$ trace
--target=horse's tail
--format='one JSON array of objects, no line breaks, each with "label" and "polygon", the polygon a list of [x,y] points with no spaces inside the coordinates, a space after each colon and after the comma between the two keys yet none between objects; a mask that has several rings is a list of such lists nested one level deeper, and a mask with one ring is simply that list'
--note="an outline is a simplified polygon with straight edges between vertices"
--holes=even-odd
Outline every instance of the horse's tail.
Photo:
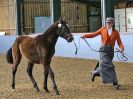
[{"label": "horse's tail", "polygon": [[[12,47],[7,51],[6,56],[6,60],[9,64],[13,64],[14,62],[17,63],[15,61],[19,62],[21,58],[21,53],[20,52],[19,45],[22,41],[24,37],[23,36],[16,38],[16,39]],[[14,57],[18,58],[14,60],[13,56]],[[14,49],[14,50],[13,51],[13,49]],[[19,60],[19,58],[20,58],[20,59]]]},{"label": "horse's tail", "polygon": [[13,64],[13,60],[12,51],[12,47],[7,51],[6,56],[6,61],[11,64]]}]

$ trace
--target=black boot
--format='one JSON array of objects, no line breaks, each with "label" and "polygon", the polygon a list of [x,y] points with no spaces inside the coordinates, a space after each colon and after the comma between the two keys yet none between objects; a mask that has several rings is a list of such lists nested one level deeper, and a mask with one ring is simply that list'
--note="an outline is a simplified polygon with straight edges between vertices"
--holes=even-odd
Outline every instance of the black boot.
[{"label": "black boot", "polygon": [[91,79],[93,83],[94,81],[96,76],[100,76],[100,74],[94,71],[92,71],[91,74]]},{"label": "black boot", "polygon": [[99,62],[97,62],[95,69],[96,71],[99,67]]},{"label": "black boot", "polygon": [[118,90],[119,90],[120,86],[118,83],[119,82],[115,82],[114,84],[113,82],[113,87]]}]

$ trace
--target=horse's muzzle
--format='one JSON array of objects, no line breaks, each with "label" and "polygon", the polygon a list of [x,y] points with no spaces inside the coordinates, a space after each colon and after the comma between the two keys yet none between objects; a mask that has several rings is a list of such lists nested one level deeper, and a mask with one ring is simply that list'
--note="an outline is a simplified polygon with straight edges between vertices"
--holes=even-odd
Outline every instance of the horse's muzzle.
[{"label": "horse's muzzle", "polygon": [[72,34],[71,34],[66,37],[66,38],[68,42],[72,42],[74,38]]}]

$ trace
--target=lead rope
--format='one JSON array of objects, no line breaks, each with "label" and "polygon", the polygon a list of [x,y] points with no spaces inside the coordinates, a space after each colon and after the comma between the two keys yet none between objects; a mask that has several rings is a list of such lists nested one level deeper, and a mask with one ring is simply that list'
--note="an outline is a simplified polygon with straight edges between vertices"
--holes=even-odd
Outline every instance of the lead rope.
[{"label": "lead rope", "polygon": [[79,43],[78,46],[79,44],[78,48],[74,40],[73,41],[76,49],[75,54],[76,56],[77,54],[77,53],[80,47],[80,37],[79,39]]},{"label": "lead rope", "polygon": [[92,51],[98,52],[102,52],[100,51],[96,50],[92,48],[85,38],[83,38],[83,39]]},{"label": "lead rope", "polygon": [[[113,52],[117,54],[117,57],[120,62],[121,61],[127,61],[129,56],[131,58],[133,59],[133,57],[131,56],[130,56],[124,52],[122,52],[117,48],[116,47],[116,51]],[[92,51],[98,52],[102,52],[100,51],[96,50],[92,48],[85,38],[83,38],[83,39]],[[76,56],[80,47],[80,37],[79,39],[79,46],[77,48],[77,46],[74,40],[73,41],[76,49],[75,54]]]},{"label": "lead rope", "polygon": [[[126,53],[120,51],[118,48],[116,48],[116,51],[114,51],[114,53],[117,53],[117,57],[119,61],[127,61],[128,60],[128,57],[133,58],[133,57],[130,56],[128,55]],[[92,51],[95,51],[95,52],[101,52],[101,51],[96,50],[91,47],[90,44],[87,42],[87,40],[84,38],[83,39]],[[77,53],[80,47],[80,38],[79,38],[79,46],[77,47],[77,45],[76,44],[75,41],[73,40],[75,47],[76,48],[75,55],[77,55]],[[128,56],[128,57],[127,56]]]},{"label": "lead rope", "polygon": [[127,55],[128,57],[128,55],[123,52],[121,52],[117,47],[116,50],[114,53],[117,53],[117,57],[119,61],[127,61],[128,59]]},{"label": "lead rope", "polygon": [[[117,57],[119,61],[127,61],[129,59],[126,57],[130,55],[128,55],[123,52],[121,52],[117,47],[116,50],[114,53],[117,53]],[[84,40],[90,48],[91,50],[96,52],[100,52],[102,51],[98,51],[92,48],[89,43],[84,39],[86,38],[83,38]],[[132,56],[132,58],[133,58],[133,57]]]}]

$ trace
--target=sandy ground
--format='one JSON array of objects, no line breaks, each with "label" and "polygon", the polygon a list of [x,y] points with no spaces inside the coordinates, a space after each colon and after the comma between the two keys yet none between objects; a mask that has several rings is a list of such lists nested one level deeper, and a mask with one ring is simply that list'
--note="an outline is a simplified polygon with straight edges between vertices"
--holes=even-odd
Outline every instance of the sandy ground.
[{"label": "sandy ground", "polygon": [[44,92],[43,87],[43,66],[39,65],[35,65],[34,68],[33,73],[34,77],[36,80],[40,89],[40,92],[36,92],[33,88],[32,84],[27,74],[26,70],[27,66],[27,63],[23,58],[18,68],[18,70],[16,76],[16,90],[12,92],[11,89],[11,80],[12,76],[11,74],[12,66],[6,63],[5,58],[5,56],[1,55],[0,56],[0,99],[133,99],[133,63],[129,63],[115,62],[117,75],[120,83],[122,86],[121,85],[121,90],[115,90],[110,83],[106,85],[102,84],[100,78],[96,78],[95,82],[91,82],[90,77],[91,79],[90,72],[92,70],[93,70],[95,65],[97,61],[95,60],[79,59],[69,58],[55,57],[53,58],[51,66],[55,74],[55,79],[59,90],[61,95],[57,96],[55,94],[52,88],[51,81],[52,80],[48,79],[48,87],[50,91],[50,93],[48,93]]}]

